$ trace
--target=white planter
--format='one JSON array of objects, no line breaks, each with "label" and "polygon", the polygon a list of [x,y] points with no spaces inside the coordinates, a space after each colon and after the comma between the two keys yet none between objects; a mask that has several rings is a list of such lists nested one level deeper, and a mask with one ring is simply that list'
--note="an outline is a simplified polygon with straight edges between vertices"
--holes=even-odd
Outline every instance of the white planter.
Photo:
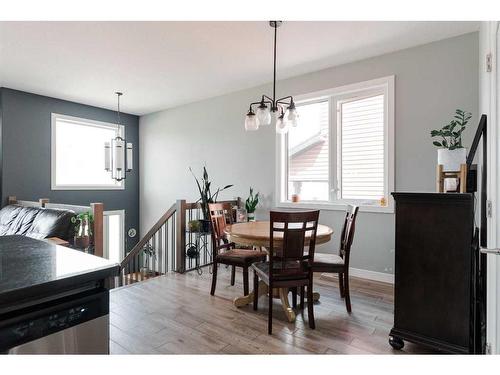
[{"label": "white planter", "polygon": [[443,149],[438,149],[438,164],[443,165],[443,171],[460,171],[460,165],[466,163],[466,158],[467,152],[466,148],[460,148],[455,150]]}]

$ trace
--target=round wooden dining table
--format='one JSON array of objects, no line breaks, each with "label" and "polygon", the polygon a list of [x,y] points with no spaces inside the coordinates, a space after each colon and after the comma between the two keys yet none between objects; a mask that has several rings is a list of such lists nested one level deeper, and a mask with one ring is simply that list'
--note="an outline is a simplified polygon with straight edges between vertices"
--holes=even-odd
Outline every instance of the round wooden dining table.
[{"label": "round wooden dining table", "polygon": [[[270,246],[270,221],[257,221],[253,222],[237,223],[225,226],[225,234],[230,242],[234,242],[238,245],[242,245],[259,247],[266,251]],[[280,288],[277,296],[281,300],[283,309],[288,321],[294,322],[296,317],[295,313],[291,307],[288,298],[288,289]],[[334,231],[329,227],[324,225],[318,224],[316,236],[316,244],[322,244],[330,241]],[[249,304],[253,302],[255,290],[247,295],[235,298],[232,303],[237,307],[241,307]],[[268,293],[268,286],[261,280],[259,283],[259,287],[257,292],[259,297]],[[282,240],[282,233],[276,233],[273,239],[274,244],[278,249]],[[314,300],[318,300],[320,296],[316,291],[313,295]],[[306,236],[306,244],[307,242],[307,234]]]}]

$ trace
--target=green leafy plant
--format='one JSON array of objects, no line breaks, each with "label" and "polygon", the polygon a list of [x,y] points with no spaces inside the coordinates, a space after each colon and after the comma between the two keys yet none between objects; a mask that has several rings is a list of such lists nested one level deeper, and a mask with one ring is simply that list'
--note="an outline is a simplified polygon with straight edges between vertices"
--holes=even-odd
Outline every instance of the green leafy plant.
[{"label": "green leafy plant", "polygon": [[88,235],[91,236],[92,234],[92,225],[94,221],[94,218],[92,213],[88,211],[87,212],[81,213],[72,217],[71,219],[71,223],[74,224],[74,231],[77,236],[80,231],[80,227],[85,223],[89,224],[88,225]]},{"label": "green leafy plant", "polygon": [[250,188],[250,192],[249,196],[246,200],[245,205],[246,211],[249,213],[254,213],[259,202],[259,192],[257,192],[254,196],[253,192],[253,188],[251,186]]},{"label": "green leafy plant", "polygon": [[220,192],[229,188],[234,185],[227,185],[222,188],[219,187],[212,195],[211,190],[211,184],[206,168],[207,167],[203,167],[203,174],[201,179],[199,180],[194,173],[190,167],[189,169],[195,179],[199,192],[200,198],[196,201],[200,203],[203,214],[205,220],[209,220],[209,215],[208,204],[216,202]]},{"label": "green leafy plant", "polygon": [[469,112],[458,109],[455,112],[454,119],[450,121],[450,123],[446,125],[442,128],[438,130],[431,130],[431,138],[439,137],[442,139],[439,141],[433,141],[433,145],[451,150],[463,148],[462,141],[462,134],[465,129],[468,122],[473,115]]},{"label": "green leafy plant", "polygon": [[188,227],[191,232],[200,232],[201,230],[201,226],[199,220],[192,220],[188,222]]}]

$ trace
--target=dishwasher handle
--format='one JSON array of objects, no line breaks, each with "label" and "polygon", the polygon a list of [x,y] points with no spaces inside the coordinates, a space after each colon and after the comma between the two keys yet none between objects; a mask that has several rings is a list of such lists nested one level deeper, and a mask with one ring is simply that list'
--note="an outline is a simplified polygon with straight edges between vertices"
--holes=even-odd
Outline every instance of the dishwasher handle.
[{"label": "dishwasher handle", "polygon": [[500,249],[498,248],[489,248],[481,247],[480,250],[481,253],[484,254],[489,254],[500,255]]}]

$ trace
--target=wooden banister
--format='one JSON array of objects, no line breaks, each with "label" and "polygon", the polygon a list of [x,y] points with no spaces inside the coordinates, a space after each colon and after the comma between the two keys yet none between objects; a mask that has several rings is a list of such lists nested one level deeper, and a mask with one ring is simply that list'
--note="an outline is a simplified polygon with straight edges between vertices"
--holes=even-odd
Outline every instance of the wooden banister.
[{"label": "wooden banister", "polygon": [[[236,206],[239,208],[241,207],[242,201],[240,197],[238,197],[232,200],[218,201],[218,203],[228,203],[232,205],[232,206]],[[189,210],[190,209],[201,208],[201,206],[200,202],[193,202],[189,203],[185,203],[185,208]]]},{"label": "wooden banister", "polygon": [[176,205],[176,252],[176,272],[184,273],[185,269],[185,258],[184,254],[186,241],[186,236],[185,232],[186,224],[186,210],[188,206],[185,200],[177,200]]},{"label": "wooden banister", "polygon": [[103,230],[104,216],[103,218],[104,211],[104,207],[103,203],[91,203],[91,207],[94,221],[93,225],[94,231],[93,235],[94,237],[94,255],[101,257],[103,257],[104,253],[104,235]]},{"label": "wooden banister", "polygon": [[[118,285],[128,284],[164,274],[172,271],[182,273],[208,265],[212,263],[210,244],[204,243],[200,245],[199,235],[187,231],[186,225],[188,220],[195,220],[202,217],[200,204],[196,202],[188,203],[184,200],[177,200],[148,231],[125,257],[121,263],[121,275],[118,280]],[[199,254],[195,262],[192,256],[187,256],[187,246],[191,250],[193,246],[197,246]],[[241,198],[224,202],[241,207]]]},{"label": "wooden banister", "polygon": [[40,198],[39,201],[39,203],[41,207],[45,207],[46,204],[50,202],[51,201],[47,198]]},{"label": "wooden banister", "polygon": [[133,257],[137,255],[144,247],[152,237],[165,222],[175,213],[177,208],[177,204],[173,204],[167,211],[153,226],[146,234],[134,247],[121,262],[121,268],[125,267]]}]

